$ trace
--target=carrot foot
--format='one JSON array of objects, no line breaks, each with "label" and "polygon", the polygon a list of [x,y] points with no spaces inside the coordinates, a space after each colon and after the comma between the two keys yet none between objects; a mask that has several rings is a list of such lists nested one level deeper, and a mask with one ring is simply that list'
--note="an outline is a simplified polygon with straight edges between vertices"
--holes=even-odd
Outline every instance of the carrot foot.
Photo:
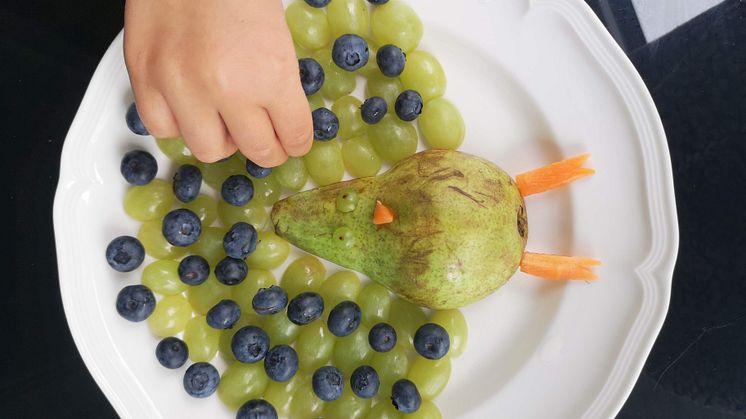
[{"label": "carrot foot", "polygon": [[585,258],[553,255],[525,252],[521,261],[520,268],[522,272],[548,280],[594,280],[598,278],[590,269],[590,267],[600,265],[601,261]]},{"label": "carrot foot", "polygon": [[589,158],[590,154],[586,153],[578,156],[554,163],[550,165],[521,174],[516,177],[516,182],[520,192],[523,197],[557,188],[580,178],[594,174],[595,170],[582,167],[583,163]]}]

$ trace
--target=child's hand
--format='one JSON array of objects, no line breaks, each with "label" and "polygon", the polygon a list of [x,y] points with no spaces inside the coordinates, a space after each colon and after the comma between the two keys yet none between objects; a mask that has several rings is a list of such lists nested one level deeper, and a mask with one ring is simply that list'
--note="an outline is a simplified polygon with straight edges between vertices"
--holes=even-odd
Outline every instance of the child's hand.
[{"label": "child's hand", "polygon": [[261,166],[270,167],[282,164],[289,156],[300,156],[309,151],[312,140],[312,124],[309,106],[300,84],[298,64],[280,0],[127,0],[125,15],[125,57],[139,112],[148,130],[157,138],[183,136],[191,151],[202,161],[213,162],[230,155],[238,149],[247,157]]}]

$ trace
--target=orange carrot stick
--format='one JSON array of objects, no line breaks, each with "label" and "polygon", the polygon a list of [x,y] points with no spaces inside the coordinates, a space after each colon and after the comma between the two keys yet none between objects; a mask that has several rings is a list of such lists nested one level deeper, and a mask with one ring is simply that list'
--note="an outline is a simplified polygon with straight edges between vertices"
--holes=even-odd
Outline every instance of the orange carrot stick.
[{"label": "orange carrot stick", "polygon": [[595,170],[582,167],[583,163],[589,158],[590,154],[586,153],[581,155],[558,162],[521,174],[516,177],[516,182],[520,192],[523,197],[557,188],[580,178],[594,174]]},{"label": "orange carrot stick", "polygon": [[579,257],[573,257],[525,252],[522,259],[520,266],[522,272],[548,280],[594,280],[598,278],[590,269],[590,267],[600,265],[601,262],[597,260]]},{"label": "orange carrot stick", "polygon": [[395,217],[393,211],[389,208],[384,205],[381,201],[376,201],[376,204],[373,217],[373,223],[376,225],[380,225],[387,224],[393,222]]}]

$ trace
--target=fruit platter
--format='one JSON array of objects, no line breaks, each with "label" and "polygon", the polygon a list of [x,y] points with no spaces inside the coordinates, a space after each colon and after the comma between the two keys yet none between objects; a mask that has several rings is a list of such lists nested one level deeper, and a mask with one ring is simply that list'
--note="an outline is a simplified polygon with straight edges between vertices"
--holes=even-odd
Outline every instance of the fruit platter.
[{"label": "fruit platter", "polygon": [[660,120],[639,76],[583,2],[571,0],[473,1],[457,7],[446,1],[293,0],[284,3],[299,62],[299,74],[315,124],[312,151],[274,168],[262,168],[238,153],[214,164],[197,161],[180,138],[152,138],[138,116],[123,64],[121,34],[100,63],[66,140],[54,212],[61,294],[71,332],[89,370],[121,417],[356,418],[613,417],[629,393],[665,316],[678,241],[670,163]]}]

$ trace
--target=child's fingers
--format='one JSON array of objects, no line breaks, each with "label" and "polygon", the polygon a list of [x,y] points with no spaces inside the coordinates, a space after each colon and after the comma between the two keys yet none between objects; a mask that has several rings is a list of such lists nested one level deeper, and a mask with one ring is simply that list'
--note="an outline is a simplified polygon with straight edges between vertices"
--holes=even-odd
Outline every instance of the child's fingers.
[{"label": "child's fingers", "polygon": [[230,139],[225,126],[217,110],[202,104],[207,102],[197,100],[191,100],[183,95],[173,98],[169,96],[167,100],[174,112],[182,136],[191,152],[202,162],[211,163],[230,156],[236,151],[236,147]]},{"label": "child's fingers", "polygon": [[303,156],[310,150],[313,139],[313,128],[311,115],[307,99],[300,85],[295,86],[295,83],[288,83],[292,85],[285,89],[287,93],[278,97],[268,109],[272,124],[282,146],[288,155],[293,156]]},{"label": "child's fingers", "polygon": [[220,111],[233,140],[242,154],[257,164],[264,167],[276,167],[287,160],[287,154],[280,144],[268,115],[264,109],[254,106],[238,106],[234,104]]},{"label": "child's fingers", "polygon": [[136,85],[133,89],[135,94],[137,111],[150,134],[156,138],[170,138],[179,136],[179,128],[175,118],[170,109],[164,97],[156,90],[145,88],[138,88]]}]

